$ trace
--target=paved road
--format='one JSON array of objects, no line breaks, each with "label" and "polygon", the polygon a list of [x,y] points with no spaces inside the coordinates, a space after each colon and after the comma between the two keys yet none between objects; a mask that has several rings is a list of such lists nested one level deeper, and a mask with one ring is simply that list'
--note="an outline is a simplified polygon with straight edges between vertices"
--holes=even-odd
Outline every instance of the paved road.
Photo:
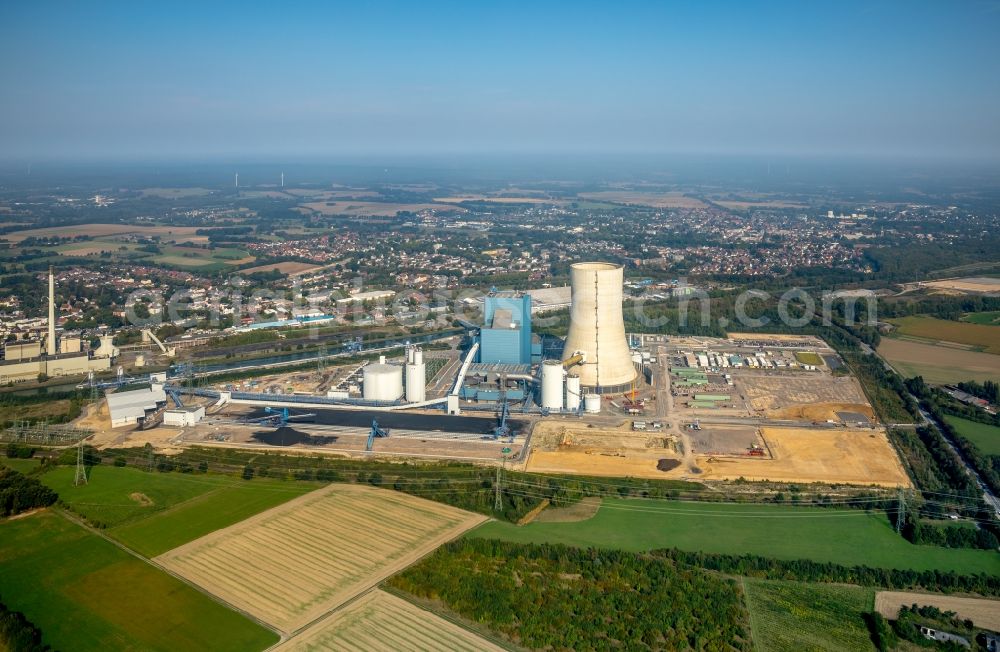
[{"label": "paved road", "polygon": [[670,389],[669,358],[666,345],[661,345],[656,348],[657,364],[654,368],[654,384],[656,391],[656,414],[659,419],[669,422],[668,432],[677,436],[682,446],[682,463],[688,473],[700,473],[700,469],[697,468],[692,441],[688,433],[681,427],[675,411],[674,398]]}]

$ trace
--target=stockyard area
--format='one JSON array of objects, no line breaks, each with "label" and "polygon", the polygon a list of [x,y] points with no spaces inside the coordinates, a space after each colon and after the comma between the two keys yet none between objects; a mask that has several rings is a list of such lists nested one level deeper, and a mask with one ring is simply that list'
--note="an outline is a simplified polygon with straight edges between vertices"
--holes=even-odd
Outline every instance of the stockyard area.
[{"label": "stockyard area", "polygon": [[539,472],[693,480],[754,480],[780,482],[910,486],[909,479],[884,430],[875,423],[874,413],[857,380],[848,375],[837,353],[812,336],[783,336],[738,334],[724,340],[712,338],[669,338],[657,347],[652,372],[657,391],[637,415],[582,419],[554,418],[539,420],[532,433],[525,470]]},{"label": "stockyard area", "polygon": [[[509,448],[512,455],[518,456],[525,438],[518,436],[513,441],[496,439],[490,434],[497,421],[492,415],[447,416],[438,411],[408,411],[374,412],[365,410],[296,408],[291,410],[288,424],[281,427],[258,423],[245,423],[268,415],[263,408],[244,405],[227,405],[210,413],[202,423],[182,431],[161,427],[119,436],[116,441],[135,441],[149,439],[166,442],[174,449],[189,445],[281,450],[292,453],[321,453],[347,457],[372,456],[395,458],[420,458],[492,463],[499,459],[504,448]],[[371,452],[365,452],[373,420],[377,420],[379,427],[388,430],[389,437],[374,438]],[[517,433],[523,433],[527,425],[515,419],[511,424]]]},{"label": "stockyard area", "polygon": [[[354,485],[335,484],[318,490],[162,554],[155,561],[214,596],[242,610],[286,635],[296,634],[339,607],[487,518],[398,492]],[[313,634],[322,637],[325,627]]]},{"label": "stockyard area", "polygon": [[384,649],[400,651],[454,652],[500,651],[504,649],[443,618],[423,610],[404,600],[381,590],[373,590],[274,649],[280,652],[306,652],[315,650],[362,651]]}]

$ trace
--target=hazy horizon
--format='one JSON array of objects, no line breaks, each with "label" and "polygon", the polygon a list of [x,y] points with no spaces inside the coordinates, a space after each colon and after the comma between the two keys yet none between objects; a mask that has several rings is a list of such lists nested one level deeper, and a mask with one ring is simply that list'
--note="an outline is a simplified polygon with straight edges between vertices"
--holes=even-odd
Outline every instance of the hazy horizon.
[{"label": "hazy horizon", "polygon": [[714,3],[676,6],[657,3],[471,6],[458,3],[331,5],[310,2],[262,7],[237,3],[103,3],[91,5],[63,2],[6,2],[0,9],[0,52],[7,64],[0,72],[6,100],[0,107],[0,156],[10,160],[294,160],[367,158],[502,156],[730,156],[998,161],[1000,150],[1000,4],[989,2]]}]

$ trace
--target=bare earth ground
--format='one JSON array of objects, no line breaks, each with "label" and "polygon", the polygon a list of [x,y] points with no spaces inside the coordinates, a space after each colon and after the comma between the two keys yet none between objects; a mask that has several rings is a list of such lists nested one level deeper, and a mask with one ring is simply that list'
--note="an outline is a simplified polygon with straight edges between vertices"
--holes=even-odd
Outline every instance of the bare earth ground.
[{"label": "bare earth ground", "polygon": [[297,632],[351,599],[487,518],[398,492],[354,485],[333,484],[162,554],[155,560],[200,587],[287,634]]},{"label": "bare earth ground", "polygon": [[934,288],[976,292],[1000,292],[1000,279],[987,277],[972,277],[968,278],[923,282],[922,285]]},{"label": "bare earth ground", "polygon": [[685,196],[679,192],[666,192],[662,193],[626,191],[601,191],[599,192],[587,192],[577,194],[581,198],[590,200],[642,205],[658,208],[703,208],[707,206],[701,200]]},{"label": "bare earth ground", "polygon": [[780,428],[761,428],[761,434],[773,458],[726,458],[698,457],[698,466],[704,471],[700,477],[706,480],[730,480],[742,478],[749,480],[804,483],[815,482],[910,487],[910,480],[883,430]]},{"label": "bare earth ground", "polygon": [[545,510],[535,518],[535,522],[574,522],[587,520],[596,515],[600,507],[602,499],[596,496],[583,497],[580,501],[565,507],[555,508],[550,507]]},{"label": "bare earth ground", "polygon": [[[1000,379],[1000,355],[963,350],[936,345],[883,337],[877,351],[895,367],[906,375],[923,375],[928,382],[953,382],[957,380],[975,379],[979,380]],[[905,373],[911,371],[918,373]]]},{"label": "bare earth ground", "polygon": [[526,464],[526,470],[534,472],[568,473],[605,476],[667,478],[667,473],[656,469],[661,459],[680,460],[671,437],[662,433],[633,433],[628,425],[589,428],[577,425],[567,425],[561,421],[542,421],[537,424],[532,434],[532,450]]},{"label": "bare earth ground", "polygon": [[400,652],[455,652],[499,651],[503,649],[451,622],[384,591],[374,590],[327,617],[276,648],[276,652],[312,652],[321,650],[342,651],[394,650]]},{"label": "bare earth ground", "polygon": [[852,377],[832,377],[825,374],[765,376],[740,374],[735,377],[736,386],[742,396],[746,396],[752,408],[768,418],[797,418],[815,420],[837,419],[836,412],[841,411],[860,412],[873,419],[874,414],[857,381]]},{"label": "bare earth ground", "polygon": [[957,613],[959,618],[972,620],[979,627],[1000,631],[1000,601],[982,598],[974,598],[912,592],[881,591],[876,594],[875,609],[886,618],[895,619],[901,607],[914,604],[932,606]]}]

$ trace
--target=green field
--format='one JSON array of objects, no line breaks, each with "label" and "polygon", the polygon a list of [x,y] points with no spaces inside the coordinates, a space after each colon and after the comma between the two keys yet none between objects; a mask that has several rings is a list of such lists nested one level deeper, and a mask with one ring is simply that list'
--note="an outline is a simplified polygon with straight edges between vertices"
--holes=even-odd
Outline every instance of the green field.
[{"label": "green field", "polygon": [[73,487],[75,469],[70,467],[57,468],[40,477],[43,482],[58,493],[63,502],[90,521],[104,523],[109,534],[142,554],[154,556],[213,531],[225,527],[319,487],[319,483],[258,479],[249,481],[222,475],[147,472],[128,467],[101,466],[91,467],[88,485]]},{"label": "green field", "polygon": [[889,321],[897,327],[895,333],[931,341],[944,341],[967,345],[988,353],[1000,354],[1000,330],[989,325],[973,322],[944,320],[922,315],[891,319]]},{"label": "green field", "polygon": [[961,436],[970,441],[985,455],[1000,455],[1000,427],[984,424],[949,415],[944,415],[945,421],[955,429]]},{"label": "green field", "polygon": [[863,615],[873,610],[874,590],[855,586],[748,579],[742,580],[746,595],[755,650],[759,652],[797,652],[803,650],[874,650]]},{"label": "green field", "polygon": [[9,458],[5,457],[0,457],[0,465],[10,468],[22,473],[26,473],[40,466],[40,459],[25,459]]},{"label": "green field", "polygon": [[155,556],[214,531],[229,526],[315,489],[320,485],[308,482],[290,482],[254,480],[231,486],[223,486],[140,521],[118,527],[109,531],[110,535],[135,550],[150,557]]},{"label": "green field", "polygon": [[962,321],[975,324],[988,325],[1000,325],[1000,311],[988,311],[990,312],[972,313],[968,313],[962,317]]},{"label": "green field", "polygon": [[197,268],[213,265],[233,265],[238,261],[250,259],[250,254],[246,250],[231,248],[202,249],[194,247],[161,246],[162,253],[153,256],[151,260],[155,263],[175,266]]},{"label": "green field", "polygon": [[896,534],[884,514],[869,514],[863,511],[769,505],[742,505],[671,502],[647,500],[605,499],[596,516],[585,521],[556,523],[537,522],[522,526],[493,521],[473,530],[468,536],[503,539],[525,543],[553,542],[573,546],[620,548],[635,551],[674,547],[684,550],[731,554],[752,554],[781,559],[808,559],[845,565],[865,565],[873,567],[921,570],[939,569],[967,573],[1000,573],[1000,554],[994,551],[914,546]]},{"label": "green field", "polygon": [[794,353],[794,355],[797,361],[802,364],[817,366],[823,366],[823,361],[819,354],[812,352],[798,351]]},{"label": "green field", "polygon": [[278,641],[279,636],[212,600],[200,592],[51,510],[0,524],[0,596],[9,607],[21,612],[43,632],[44,642],[55,649],[80,651],[133,650],[202,650],[231,651],[262,650]]}]

